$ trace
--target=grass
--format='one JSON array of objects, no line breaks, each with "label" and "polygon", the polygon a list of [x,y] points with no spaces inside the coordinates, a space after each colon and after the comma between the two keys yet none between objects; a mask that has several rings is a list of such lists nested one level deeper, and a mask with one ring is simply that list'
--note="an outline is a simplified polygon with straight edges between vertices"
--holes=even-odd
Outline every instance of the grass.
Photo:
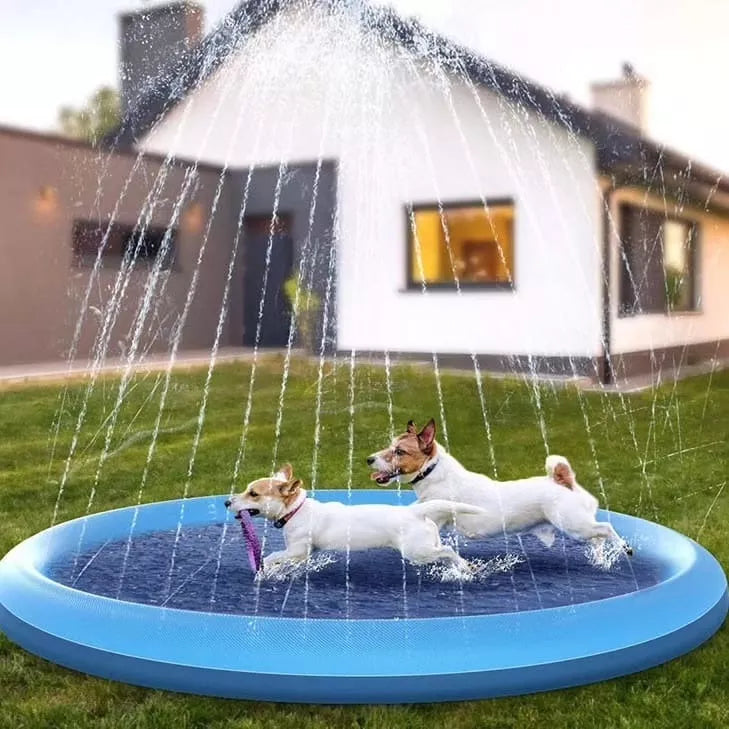
[{"label": "grass", "polygon": [[[725,627],[707,644],[688,656],[640,674],[581,688],[524,697],[454,704],[397,707],[314,707],[217,700],[140,689],[67,671],[27,654],[0,635],[0,727],[115,727],[221,727],[259,728],[436,727],[522,728],[544,723],[566,729],[589,727],[725,729],[729,724],[729,633]],[[497,471],[502,479],[540,471],[547,450],[568,454],[581,482],[617,510],[656,520],[698,539],[727,566],[729,557],[725,525],[729,517],[729,490],[723,492],[728,461],[729,372],[690,380],[654,392],[626,397],[532,387],[510,380],[484,381]],[[83,381],[68,387],[14,387],[0,393],[0,553],[49,524],[87,385]],[[172,380],[142,501],[181,497],[186,489],[190,496],[229,491],[251,377],[249,365],[220,366],[213,377],[202,436],[189,483],[186,477],[206,372],[175,373]],[[164,383],[156,372],[132,380],[110,440],[110,455],[104,463],[90,509],[94,511],[135,503]],[[59,521],[86,513],[119,381],[111,378],[100,380],[91,395],[59,507]],[[321,385],[321,446],[317,467],[318,487],[341,487],[347,481],[349,445],[349,369],[345,363],[326,367]],[[474,378],[461,375],[442,375],[442,386],[451,451],[472,469],[494,472]],[[280,460],[292,460],[299,473],[310,474],[316,425],[317,369],[295,362],[286,392],[280,443]],[[357,366],[355,381],[354,486],[370,486],[364,456],[381,446],[390,428],[383,370]],[[257,370],[241,481],[270,469],[281,381],[281,360],[272,359]],[[393,413],[397,431],[412,417],[419,422],[440,412],[433,373],[422,369],[395,368],[392,379]]]}]

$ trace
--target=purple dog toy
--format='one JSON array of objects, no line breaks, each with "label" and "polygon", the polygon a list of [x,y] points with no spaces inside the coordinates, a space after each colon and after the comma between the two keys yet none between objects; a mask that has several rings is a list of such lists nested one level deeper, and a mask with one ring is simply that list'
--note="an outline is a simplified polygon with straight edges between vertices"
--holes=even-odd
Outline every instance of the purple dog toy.
[{"label": "purple dog toy", "polygon": [[252,518],[246,510],[241,510],[238,515],[241,525],[243,534],[246,544],[248,558],[252,569],[256,573],[260,571],[262,567],[262,549],[254,527]]}]

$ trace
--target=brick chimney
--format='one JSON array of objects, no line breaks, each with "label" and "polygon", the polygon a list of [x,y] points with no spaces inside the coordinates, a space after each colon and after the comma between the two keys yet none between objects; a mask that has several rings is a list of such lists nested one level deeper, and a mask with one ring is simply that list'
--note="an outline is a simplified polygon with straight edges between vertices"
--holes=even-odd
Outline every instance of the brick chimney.
[{"label": "brick chimney", "polygon": [[646,132],[648,98],[650,86],[648,80],[638,75],[630,63],[624,63],[622,69],[622,76],[616,80],[591,84],[591,88],[593,109],[605,113],[643,132]]},{"label": "brick chimney", "polygon": [[157,77],[171,70],[185,52],[200,42],[203,34],[204,10],[201,5],[185,0],[176,0],[160,5],[148,5],[136,11],[123,13],[119,15],[121,103],[123,114],[134,107],[150,88]]}]

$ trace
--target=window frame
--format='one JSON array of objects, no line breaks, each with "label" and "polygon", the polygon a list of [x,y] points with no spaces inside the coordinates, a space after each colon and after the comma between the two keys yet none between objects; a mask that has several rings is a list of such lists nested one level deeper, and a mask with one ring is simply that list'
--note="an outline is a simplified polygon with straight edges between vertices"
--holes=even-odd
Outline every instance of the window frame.
[{"label": "window frame", "polygon": [[405,223],[406,261],[406,279],[405,292],[422,292],[424,287],[427,291],[455,292],[459,287],[461,291],[505,291],[512,292],[516,290],[516,225],[513,226],[512,242],[511,280],[486,282],[469,281],[449,282],[423,282],[414,280],[412,276],[413,266],[413,223],[412,219],[418,211],[437,212],[441,206],[444,212],[466,208],[502,207],[509,206],[513,208],[516,216],[516,203],[513,197],[502,197],[504,198],[470,199],[438,202],[431,202],[407,203],[403,206]]},{"label": "window frame", "polygon": [[[700,221],[694,218],[674,213],[666,213],[655,207],[624,201],[618,205],[619,217],[617,248],[616,252],[619,276],[618,280],[617,319],[627,319],[644,316],[693,316],[703,314],[703,298],[701,294],[702,277],[701,267],[702,225]],[[687,308],[670,308],[666,297],[662,311],[638,311],[624,307],[624,262],[621,253],[625,236],[625,213],[626,209],[643,210],[662,216],[662,221],[673,221],[687,226],[691,241],[690,254],[691,286],[691,306]],[[663,251],[663,241],[661,241],[662,255]]]},{"label": "window frame", "polygon": [[[87,269],[95,267],[98,254],[98,248],[92,253],[85,254],[76,252],[76,239],[78,228],[94,228],[102,232],[101,241],[111,225],[111,235],[115,230],[123,235],[126,241],[138,231],[136,225],[116,221],[104,220],[100,222],[89,218],[73,218],[71,226],[71,266],[76,269]],[[179,230],[176,226],[148,225],[146,229],[146,235],[153,233],[160,236],[160,242],[164,240],[165,236],[170,229],[170,240],[165,259],[160,266],[160,270],[171,271],[179,270],[177,260]],[[121,251],[104,251],[101,255],[100,268],[119,270],[127,257],[126,247]],[[158,259],[159,250],[154,256],[134,256],[135,266],[153,267]]]}]

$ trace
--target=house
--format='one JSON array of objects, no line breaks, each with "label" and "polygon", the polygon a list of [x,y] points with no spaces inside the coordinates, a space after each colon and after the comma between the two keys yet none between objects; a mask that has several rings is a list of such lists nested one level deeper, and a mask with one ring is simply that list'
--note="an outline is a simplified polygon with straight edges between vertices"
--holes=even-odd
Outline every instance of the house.
[{"label": "house", "polygon": [[[199,7],[183,1],[122,16],[124,122],[108,141],[114,149],[131,148],[145,160],[187,160],[188,169],[205,168],[204,201],[195,201],[205,222],[195,241],[207,285],[196,287],[195,301],[207,314],[184,324],[183,344],[209,345],[214,330],[207,325],[223,302],[225,273],[232,277],[223,344],[235,346],[286,346],[290,332],[282,283],[295,273],[321,300],[318,336],[326,350],[401,357],[470,365],[475,356],[483,368],[589,375],[603,381],[729,354],[729,181],[720,174],[650,140],[641,130],[644,81],[629,67],[619,81],[594,87],[595,108],[589,111],[386,9],[331,0],[251,0],[241,3],[206,39],[185,41],[189,27],[199,30]],[[161,73],[151,84],[135,75],[151,34],[173,34],[178,51],[157,60]],[[109,228],[108,201],[87,250],[101,259],[98,231]],[[187,260],[168,275],[184,288],[192,273]]]},{"label": "house", "polygon": [[[164,157],[119,151],[112,154],[54,135],[0,127],[0,334],[0,365],[56,363],[69,356],[80,361],[100,354],[101,341],[108,358],[132,354],[132,342],[145,292],[152,298],[135,348],[137,357],[148,351],[169,349],[169,341],[186,299],[204,231],[206,211],[211,207],[220,173],[219,168],[197,164],[195,186],[189,185],[184,199],[185,207],[175,215],[173,208],[192,166],[178,159],[166,166]],[[193,299],[182,338],[182,346],[191,349],[210,348],[214,336],[226,274],[228,245],[234,231],[225,216],[214,219],[209,236],[211,246],[200,278],[207,295]],[[152,264],[166,234],[169,255],[152,282]],[[140,227],[144,229],[144,244],[138,247],[135,265],[123,265]],[[95,265],[101,242],[104,254]],[[154,205],[145,204],[153,196]]]}]

